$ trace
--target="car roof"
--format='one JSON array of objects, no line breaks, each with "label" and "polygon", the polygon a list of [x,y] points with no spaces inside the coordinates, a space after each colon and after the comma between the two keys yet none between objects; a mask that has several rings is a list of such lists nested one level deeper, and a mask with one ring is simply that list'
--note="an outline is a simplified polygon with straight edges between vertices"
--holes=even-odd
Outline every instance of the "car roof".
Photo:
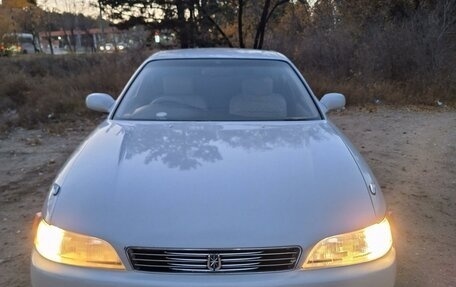
[{"label": "car roof", "polygon": [[238,59],[258,59],[281,60],[290,61],[283,54],[273,51],[260,50],[248,49],[226,48],[197,48],[193,49],[183,49],[167,50],[158,52],[152,55],[149,60],[179,59],[190,59],[213,58]]}]

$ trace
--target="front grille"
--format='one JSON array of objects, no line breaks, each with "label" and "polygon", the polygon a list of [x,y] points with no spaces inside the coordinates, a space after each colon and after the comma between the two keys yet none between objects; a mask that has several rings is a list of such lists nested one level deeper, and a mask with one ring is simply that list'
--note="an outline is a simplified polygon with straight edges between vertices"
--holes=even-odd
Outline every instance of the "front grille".
[{"label": "front grille", "polygon": [[261,249],[158,249],[135,247],[128,247],[127,251],[131,264],[135,270],[154,272],[255,272],[260,272],[281,271],[294,269],[299,259],[301,251],[300,247],[285,247]]}]

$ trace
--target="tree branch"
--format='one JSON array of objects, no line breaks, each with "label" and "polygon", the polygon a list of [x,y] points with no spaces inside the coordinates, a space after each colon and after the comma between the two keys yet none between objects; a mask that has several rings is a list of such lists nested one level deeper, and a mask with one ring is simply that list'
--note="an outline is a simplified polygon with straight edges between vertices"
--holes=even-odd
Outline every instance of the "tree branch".
[{"label": "tree branch", "polygon": [[265,3],[264,3],[262,15],[259,23],[258,24],[254,42],[254,49],[260,49],[262,48],[262,44],[260,44],[260,39],[262,34],[263,36],[265,29],[266,25],[266,21],[268,14],[271,1],[272,0],[265,0]]},{"label": "tree branch", "polygon": [[266,28],[268,22],[273,13],[276,9],[278,7],[284,4],[289,3],[289,0],[283,0],[276,2],[276,3],[273,7],[269,12],[264,22],[262,31],[261,32],[257,48],[261,49],[263,45]]},{"label": "tree branch", "polygon": [[233,45],[228,37],[223,30],[215,21],[207,12],[206,10],[202,8],[200,4],[198,2],[198,9],[202,11],[204,16],[215,26],[218,31],[223,37],[229,46],[229,47],[233,48]]},{"label": "tree branch", "polygon": [[280,0],[282,1],[278,1],[273,7],[269,13],[267,17],[266,22],[267,23],[277,7],[280,7],[278,6],[291,2],[288,0]]},{"label": "tree branch", "polygon": [[240,48],[245,48],[245,46],[243,36],[243,10],[245,2],[242,0],[238,0],[239,9],[238,10],[238,32],[239,44]]}]

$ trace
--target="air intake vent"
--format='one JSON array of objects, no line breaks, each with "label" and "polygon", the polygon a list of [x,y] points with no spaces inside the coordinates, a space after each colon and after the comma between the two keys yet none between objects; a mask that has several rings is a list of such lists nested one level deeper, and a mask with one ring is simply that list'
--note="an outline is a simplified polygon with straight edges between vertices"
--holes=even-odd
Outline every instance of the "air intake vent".
[{"label": "air intake vent", "polygon": [[260,272],[281,271],[294,269],[299,258],[301,251],[299,247],[286,247],[259,249],[162,249],[158,249],[135,247],[129,247],[127,251],[131,264],[135,270],[154,272],[241,272]]}]

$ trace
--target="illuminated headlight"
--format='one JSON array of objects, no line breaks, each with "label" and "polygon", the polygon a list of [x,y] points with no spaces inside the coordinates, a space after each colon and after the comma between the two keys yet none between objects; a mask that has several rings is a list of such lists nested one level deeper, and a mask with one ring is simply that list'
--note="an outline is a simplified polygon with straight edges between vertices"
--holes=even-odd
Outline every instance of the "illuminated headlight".
[{"label": "illuminated headlight", "polygon": [[116,252],[110,244],[103,240],[93,237],[88,236],[66,231],[54,226],[48,224],[42,219],[38,225],[34,243],[37,251],[44,257],[52,261],[72,265],[87,267],[93,267],[115,269],[125,269]]},{"label": "illuminated headlight", "polygon": [[322,240],[316,244],[309,254],[302,267],[304,269],[308,269],[344,266],[371,261],[379,258],[385,255],[392,247],[392,238],[390,226],[386,217],[382,222],[370,226],[361,230],[329,237]]},{"label": "illuminated headlight", "polygon": [[125,46],[121,45],[118,45],[118,49],[120,50],[124,50]]},{"label": "illuminated headlight", "polygon": [[99,47],[100,51],[104,51],[105,49],[105,47],[103,46],[101,46]]}]

